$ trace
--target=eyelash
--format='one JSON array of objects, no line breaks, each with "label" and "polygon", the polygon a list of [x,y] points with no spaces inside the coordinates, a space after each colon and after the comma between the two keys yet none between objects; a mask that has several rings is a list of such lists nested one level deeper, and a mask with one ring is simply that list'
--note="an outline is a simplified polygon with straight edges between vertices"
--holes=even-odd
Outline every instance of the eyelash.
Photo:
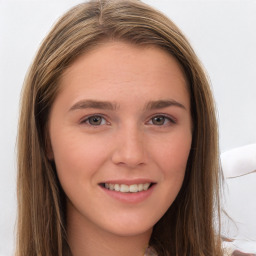
[{"label": "eyelash", "polygon": [[[168,126],[172,124],[176,124],[176,120],[173,118],[164,114],[157,114],[159,115],[155,115],[149,119],[149,122],[151,122],[151,125],[154,125],[153,123],[153,119],[156,118],[164,118],[164,124],[160,124],[160,125],[155,124],[156,127],[157,126]],[[167,124],[165,123],[168,122]]]},{"label": "eyelash", "polygon": [[[81,123],[81,124],[85,124],[92,127],[96,127],[99,126],[109,124],[104,116],[100,114],[96,114],[89,116],[82,120]],[[106,123],[102,124],[102,122],[98,125],[94,125],[89,123],[91,118],[101,118],[101,122],[103,119],[105,122]]]},{"label": "eyelash", "polygon": [[[151,124],[149,125],[160,126],[158,127],[164,126],[168,126],[172,124],[176,124],[176,120],[175,119],[168,116],[164,114],[159,114],[151,117],[147,123]],[[97,128],[99,126],[106,125],[110,124],[102,114],[96,114],[89,116],[84,119],[79,123],[84,124],[85,124],[89,126]],[[91,124],[89,123],[91,118],[100,118],[101,120],[100,124],[96,125],[95,124]],[[164,118],[164,123],[159,125],[153,123],[153,119],[155,118]],[[104,120],[104,122],[102,125],[102,120]],[[170,124],[166,124],[167,121]]]}]

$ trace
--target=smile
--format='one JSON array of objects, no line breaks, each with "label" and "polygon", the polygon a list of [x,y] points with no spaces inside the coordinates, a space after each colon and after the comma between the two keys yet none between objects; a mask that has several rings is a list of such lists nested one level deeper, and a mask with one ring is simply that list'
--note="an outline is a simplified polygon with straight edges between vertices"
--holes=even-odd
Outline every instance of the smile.
[{"label": "smile", "polygon": [[102,191],[112,198],[126,204],[135,204],[140,203],[147,199],[152,194],[156,187],[157,183],[152,182],[149,180],[141,179],[137,179],[139,180],[122,180],[110,181],[99,183],[99,185],[102,189]]},{"label": "smile", "polygon": [[134,193],[139,192],[146,191],[150,188],[151,184],[152,183],[131,184],[133,185],[121,184],[115,184],[109,183],[106,183],[102,184],[102,186],[109,190],[125,193]]}]

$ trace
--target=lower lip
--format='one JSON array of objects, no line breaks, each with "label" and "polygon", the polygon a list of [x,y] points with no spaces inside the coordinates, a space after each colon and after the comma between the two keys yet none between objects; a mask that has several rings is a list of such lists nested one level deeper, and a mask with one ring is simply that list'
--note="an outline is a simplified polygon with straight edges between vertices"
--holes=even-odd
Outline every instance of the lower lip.
[{"label": "lower lip", "polygon": [[129,203],[134,204],[142,202],[148,198],[151,194],[153,191],[156,184],[153,184],[148,190],[139,192],[131,193],[125,193],[107,189],[103,187],[100,186],[101,189],[108,195],[113,198],[125,203]]}]

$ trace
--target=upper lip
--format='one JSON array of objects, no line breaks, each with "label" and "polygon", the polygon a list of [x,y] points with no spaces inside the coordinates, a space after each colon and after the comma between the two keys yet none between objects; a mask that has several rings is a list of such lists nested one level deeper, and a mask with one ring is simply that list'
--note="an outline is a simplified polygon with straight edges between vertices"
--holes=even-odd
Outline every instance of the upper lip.
[{"label": "upper lip", "polygon": [[103,182],[99,183],[101,184],[103,183],[114,184],[124,184],[129,185],[138,184],[153,183],[157,183],[155,182],[150,179],[147,179],[143,178],[141,179],[125,179],[111,180],[107,180]]}]

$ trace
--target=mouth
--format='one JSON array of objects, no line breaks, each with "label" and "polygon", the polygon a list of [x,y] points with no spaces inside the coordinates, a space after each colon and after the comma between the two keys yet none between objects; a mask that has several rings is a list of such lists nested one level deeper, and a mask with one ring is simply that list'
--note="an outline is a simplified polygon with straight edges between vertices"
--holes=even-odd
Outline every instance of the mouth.
[{"label": "mouth", "polygon": [[99,185],[104,188],[108,190],[124,193],[136,193],[146,191],[150,189],[155,183],[143,183],[127,185],[128,184],[104,183],[100,183]]}]

